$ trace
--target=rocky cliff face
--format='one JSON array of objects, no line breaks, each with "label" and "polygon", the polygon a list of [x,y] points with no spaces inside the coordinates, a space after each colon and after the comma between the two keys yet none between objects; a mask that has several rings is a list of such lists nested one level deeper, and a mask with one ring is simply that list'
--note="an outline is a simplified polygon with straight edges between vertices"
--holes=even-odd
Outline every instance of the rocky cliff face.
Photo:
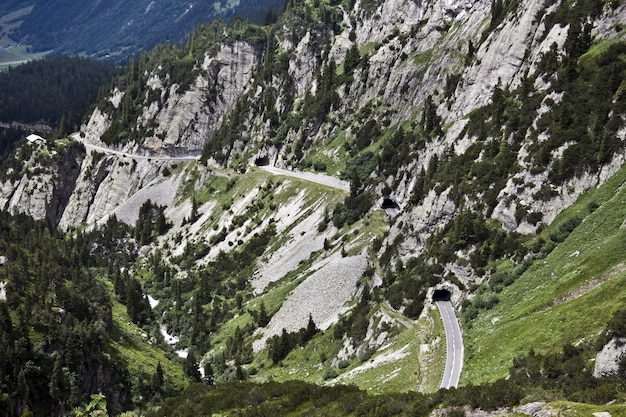
[{"label": "rocky cliff face", "polygon": [[[626,20],[626,7],[614,1],[569,23],[559,14],[563,4],[550,1],[509,2],[436,0],[357,2],[333,6],[300,6],[289,9],[279,24],[247,33],[238,26],[224,31],[210,49],[199,53],[191,44],[169,54],[159,50],[133,66],[91,114],[78,136],[90,152],[61,152],[54,158],[29,147],[22,172],[14,167],[0,184],[0,204],[7,209],[49,219],[63,229],[99,223],[113,215],[133,225],[140,205],[148,199],[167,207],[166,214],[175,227],[157,243],[172,259],[188,256],[194,246],[206,245],[196,264],[208,263],[221,253],[235,250],[274,222],[283,241],[257,264],[250,280],[256,297],[281,279],[301,279],[253,346],[262,350],[264,340],[285,328],[297,332],[312,315],[325,330],[332,325],[363,282],[383,287],[391,308],[406,314],[412,300],[423,302],[427,294],[410,292],[415,287],[436,285],[445,279],[458,306],[472,283],[480,282],[490,243],[482,246],[489,232],[503,241],[548,225],[585,191],[606,181],[622,167],[626,154],[622,79],[613,80],[606,112],[595,125],[612,125],[611,131],[591,124],[575,131],[576,120],[556,129],[551,121],[567,119],[575,107],[559,108],[572,95],[565,83],[585,71],[596,71],[598,55],[626,37],[619,23]],[[345,207],[358,205],[361,195],[371,199],[370,214],[384,208],[383,201],[391,203],[378,234],[369,232],[371,218],[349,232],[328,225],[345,190],[304,203],[306,193],[289,182],[277,185],[262,177],[254,186],[229,194],[239,175],[248,172],[256,160],[283,168],[324,171],[353,182]],[[415,268],[426,264],[425,281],[392,294],[394,281],[405,266]],[[373,317],[365,326],[368,336],[359,348],[384,345],[388,335]],[[598,148],[589,158],[593,162],[568,171],[577,142]],[[583,52],[572,59],[572,43],[583,42],[590,37]],[[598,146],[584,134],[597,129]],[[204,204],[196,208],[196,193],[203,194]],[[574,71],[565,71],[568,60],[575,61]],[[221,187],[212,183],[218,177],[229,185]],[[272,216],[265,214],[261,202],[272,208]],[[336,303],[320,308],[332,294]],[[498,13],[491,7],[498,2],[504,8]]]},{"label": "rocky cliff face", "polygon": [[15,158],[16,163],[6,171],[1,182],[0,203],[3,209],[13,213],[25,213],[37,219],[46,219],[53,225],[59,225],[61,219],[76,185],[76,181],[80,173],[80,166],[84,156],[79,146],[75,144],[47,144],[42,142],[27,145],[21,148]]},{"label": "rocky cliff face", "polygon": [[[146,76],[146,97],[142,102],[141,112],[136,120],[136,127],[146,132],[139,142],[127,144],[123,149],[129,153],[144,155],[165,155],[174,156],[200,153],[206,140],[214,135],[225,117],[232,109],[249,84],[254,75],[254,70],[258,63],[259,53],[253,45],[243,41],[237,41],[220,46],[216,54],[205,54],[202,62],[198,62],[189,85],[183,88],[177,83],[170,80],[171,74],[160,74],[157,67]],[[81,131],[87,143],[103,144],[100,137],[111,127],[111,113],[97,108]],[[127,92],[115,89],[107,100],[113,108],[118,109]]]},{"label": "rocky cliff face", "polygon": [[[162,157],[200,154],[209,142],[225,159],[208,152],[207,158],[217,164],[240,164],[240,169],[257,156],[267,156],[275,166],[289,167],[310,165],[315,158],[328,160],[337,169],[329,174],[338,175],[345,153],[355,147],[366,120],[375,120],[381,134],[398,126],[419,132],[426,144],[410,150],[411,156],[373,186],[378,192],[389,186],[392,198],[404,208],[397,224],[408,222],[418,226],[401,246],[400,252],[413,255],[423,250],[424,239],[456,215],[459,208],[458,198],[449,198],[450,189],[431,192],[417,204],[408,205],[419,171],[428,169],[432,159],[464,154],[477,140],[467,127],[473,111],[493,103],[494,90],[513,90],[532,78],[534,94],[544,96],[542,105],[516,154],[520,169],[512,173],[497,195],[497,203],[488,216],[501,222],[504,230],[531,234],[539,224],[519,217],[519,211],[542,213],[542,223],[548,223],[584,191],[599,184],[615,173],[624,160],[624,151],[617,150],[609,162],[596,171],[575,176],[557,185],[551,184],[547,171],[537,171],[527,161],[537,121],[559,97],[547,94],[556,78],[537,77],[541,60],[553,48],[563,56],[569,28],[550,18],[560,5],[537,0],[522,3],[502,16],[494,16],[490,0],[460,1],[408,2],[389,0],[367,9],[358,2],[350,9],[343,7],[330,8],[321,23],[311,24],[312,9],[292,10],[282,24],[269,31],[264,44],[231,39],[226,33],[219,46],[189,67],[190,82],[180,84],[159,63],[139,69],[146,81],[136,102],[142,104],[132,127],[142,136],[117,147],[130,159],[110,157],[95,159],[93,155],[84,159],[74,191],[67,197],[72,181],[55,176],[38,178],[38,186],[25,177],[3,182],[3,200],[6,208],[48,218],[66,228],[85,222],[94,224],[158,177],[164,161],[132,160],[132,155]],[[104,145],[101,140],[114,123],[132,90],[116,86],[105,104],[96,109],[80,133],[86,143]],[[596,43],[615,37],[615,25],[624,15],[624,6],[607,6],[591,19],[591,35]],[[423,132],[426,103],[433,107],[441,132]],[[310,101],[324,101],[323,94],[331,95],[323,116],[307,114]],[[482,196],[467,195],[465,205],[474,206]],[[549,198],[536,199],[537,193],[549,188]],[[400,234],[400,230],[391,229],[388,244]],[[349,62],[352,49],[359,50],[356,62]],[[332,140],[341,137],[338,145],[328,146]],[[503,140],[513,146],[512,136]],[[623,140],[623,129],[616,134]]]}]

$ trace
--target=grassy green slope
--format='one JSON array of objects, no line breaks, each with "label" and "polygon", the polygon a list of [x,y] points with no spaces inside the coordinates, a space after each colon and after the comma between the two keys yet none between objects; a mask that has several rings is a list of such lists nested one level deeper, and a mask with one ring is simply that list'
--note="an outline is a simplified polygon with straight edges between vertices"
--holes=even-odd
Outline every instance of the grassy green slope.
[{"label": "grassy green slope", "polygon": [[[532,348],[538,352],[557,351],[565,343],[577,344],[582,343],[592,344],[596,335],[603,329],[614,311],[626,303],[626,269],[623,250],[626,246],[626,230],[622,227],[626,214],[626,191],[623,186],[626,179],[626,169],[623,168],[604,185],[582,196],[579,201],[560,215],[550,228],[546,228],[542,234],[545,239],[563,221],[573,216],[585,219],[575,230],[544,259],[539,260],[514,283],[499,294],[500,303],[491,310],[483,312],[473,324],[471,329],[466,329],[465,342],[467,351],[465,368],[462,377],[462,384],[483,382],[506,376],[514,357],[526,354]],[[589,206],[600,206],[590,214]]]},{"label": "grassy green slope", "polygon": [[159,362],[163,369],[165,382],[176,390],[182,389],[188,384],[181,366],[166,355],[167,348],[149,344],[148,340],[149,336],[145,330],[132,323],[124,306],[116,302],[113,307],[113,315],[114,323],[111,346],[111,353],[119,358],[135,378],[141,374],[153,375]]}]

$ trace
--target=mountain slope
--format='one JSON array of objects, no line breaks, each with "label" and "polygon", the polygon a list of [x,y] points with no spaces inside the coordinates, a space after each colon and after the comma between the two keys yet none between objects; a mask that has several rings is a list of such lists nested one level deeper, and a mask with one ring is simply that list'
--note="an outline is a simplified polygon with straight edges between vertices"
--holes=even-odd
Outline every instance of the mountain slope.
[{"label": "mountain slope", "polygon": [[[535,255],[537,259],[528,270],[508,286],[497,285],[493,275],[490,281],[490,288],[499,300],[498,304],[478,316],[478,320],[473,321],[467,333],[474,346],[469,348],[472,359],[468,364],[464,377],[466,381],[480,381],[495,375],[506,376],[513,358],[518,355],[527,353],[531,347],[537,351],[548,351],[554,346],[556,333],[563,344],[584,345],[592,346],[596,341],[597,331],[605,326],[609,317],[624,307],[626,300],[621,289],[625,280],[623,258],[619,249],[623,243],[624,235],[623,224],[626,213],[622,212],[623,201],[624,168],[599,188],[588,193],[558,217],[554,226],[544,231],[536,240],[537,244],[543,244],[542,250]],[[556,246],[554,240],[561,241],[559,230],[564,230],[563,225],[574,222],[580,224]],[[502,274],[511,276],[516,271],[505,267]],[[491,291],[484,291],[481,297],[487,298]],[[550,329],[550,334],[536,329]]]},{"label": "mountain slope", "polygon": [[[275,25],[261,27],[235,22],[201,26],[184,47],[160,46],[129,64],[74,139],[98,147],[84,155],[63,155],[81,166],[70,196],[55,218],[63,231],[103,224],[117,218],[136,228],[129,238],[143,248],[131,266],[147,294],[158,300],[159,324],[180,338],[176,346],[198,359],[207,380],[222,384],[237,379],[353,383],[373,393],[437,390],[442,375],[442,328],[432,301],[434,290],[447,291],[461,316],[467,353],[459,398],[483,399],[488,406],[515,405],[540,385],[546,398],[602,402],[623,399],[616,388],[622,382],[591,378],[590,363],[607,336],[625,336],[609,328],[623,310],[622,201],[626,78],[625,5],[615,1],[543,2],[418,2],[384,1],[302,2],[293,0]],[[43,177],[17,171],[1,185],[5,210],[43,214],[58,191],[38,185]],[[290,170],[315,171],[350,181],[349,191],[270,173],[254,166],[268,164]],[[33,158],[29,163],[35,170],[50,166]],[[30,153],[44,155],[47,144]]]},{"label": "mountain slope", "polygon": [[101,2],[97,1],[77,2],[65,0],[54,1],[11,2],[3,6],[2,13],[6,15],[29,6],[29,12],[20,18],[21,24],[9,34],[14,41],[31,46],[34,51],[50,51],[67,54],[85,54],[98,58],[109,56],[123,61],[143,50],[149,49],[158,43],[170,42],[177,43],[182,42],[200,23],[209,22],[215,19],[238,17],[251,20],[262,24],[266,14],[272,10],[279,12],[282,6],[282,1],[271,0],[260,2],[241,1],[218,2],[206,0],[187,2],[136,1],[131,3],[119,1]]}]

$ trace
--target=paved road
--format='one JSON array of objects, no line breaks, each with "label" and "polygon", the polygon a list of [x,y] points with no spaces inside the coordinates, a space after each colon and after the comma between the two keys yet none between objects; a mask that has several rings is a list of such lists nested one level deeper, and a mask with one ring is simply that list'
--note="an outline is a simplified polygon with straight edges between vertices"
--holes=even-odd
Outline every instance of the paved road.
[{"label": "paved road", "polygon": [[194,161],[199,160],[200,156],[195,154],[176,156],[151,156],[131,154],[127,152],[115,150],[107,147],[104,147],[81,141],[85,147],[86,151],[89,152],[93,151],[100,152],[107,154],[113,154],[134,159],[157,160],[184,161]]},{"label": "paved road", "polygon": [[322,174],[302,171],[294,171],[282,169],[271,166],[261,166],[260,168],[268,172],[275,174],[288,176],[301,179],[334,188],[348,192],[350,191],[350,183],[346,181],[337,178]]},{"label": "paved road", "polygon": [[439,309],[443,322],[446,335],[446,349],[447,353],[446,364],[440,387],[447,389],[458,386],[461,371],[463,364],[463,355],[464,351],[460,327],[454,312],[454,309],[449,301],[437,301],[436,303]]},{"label": "paved road", "polygon": [[[283,175],[301,179],[349,192],[350,190],[350,183],[341,179],[318,173],[299,171],[286,170],[270,166],[262,166],[261,169],[276,175]],[[163,160],[178,161],[194,161],[199,160],[200,155],[195,154],[176,156],[150,156],[131,154],[127,152],[116,150],[86,142],[78,135],[75,135],[74,138],[85,146],[87,152],[102,152],[106,154],[113,154],[125,157],[136,159]]]}]

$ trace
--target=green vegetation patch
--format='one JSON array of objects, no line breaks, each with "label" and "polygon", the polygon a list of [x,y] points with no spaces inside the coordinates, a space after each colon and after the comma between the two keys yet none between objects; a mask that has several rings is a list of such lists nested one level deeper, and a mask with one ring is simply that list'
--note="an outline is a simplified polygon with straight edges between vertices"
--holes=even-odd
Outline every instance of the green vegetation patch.
[{"label": "green vegetation patch", "polygon": [[573,402],[561,401],[549,403],[549,405],[557,410],[564,415],[570,417],[584,417],[594,415],[597,413],[608,413],[613,417],[622,417],[626,416],[626,405],[622,404],[598,405],[593,405]]},{"label": "green vegetation patch", "polygon": [[111,348],[115,355],[121,359],[133,375],[144,373],[154,374],[158,364],[162,365],[167,384],[177,391],[184,388],[187,383],[181,367],[164,354],[168,349],[160,345],[151,345],[149,341],[154,335],[131,322],[124,306],[117,302],[113,304],[113,312],[114,326],[111,337],[112,339]]},{"label": "green vegetation patch", "polygon": [[397,337],[392,337],[388,343],[383,348],[361,363],[355,358],[356,364],[348,369],[349,373],[341,376],[340,381],[344,383],[354,384],[360,388],[372,393],[397,393],[415,390],[421,382],[421,378],[427,376],[421,373],[426,370],[421,368],[418,360],[420,347],[422,341],[420,336],[421,330],[418,326],[403,329]]},{"label": "green vegetation patch", "polygon": [[626,169],[622,170],[598,189],[582,196],[577,203],[562,213],[549,228],[545,229],[541,236],[546,238],[557,230],[557,226],[577,215],[584,218],[577,228],[545,258],[537,260],[523,275],[497,295],[499,302],[492,309],[482,312],[467,332],[468,361],[461,380],[474,383],[505,376],[513,358],[526,353],[531,349],[542,352],[549,352],[560,349],[563,343],[577,344],[582,341],[591,345],[595,341],[586,339],[589,335],[598,334],[605,326],[610,316],[626,302],[626,291],[624,285],[626,278],[622,249],[626,243],[626,231],[621,227],[626,214],[626,191],[622,187],[626,174]]}]

